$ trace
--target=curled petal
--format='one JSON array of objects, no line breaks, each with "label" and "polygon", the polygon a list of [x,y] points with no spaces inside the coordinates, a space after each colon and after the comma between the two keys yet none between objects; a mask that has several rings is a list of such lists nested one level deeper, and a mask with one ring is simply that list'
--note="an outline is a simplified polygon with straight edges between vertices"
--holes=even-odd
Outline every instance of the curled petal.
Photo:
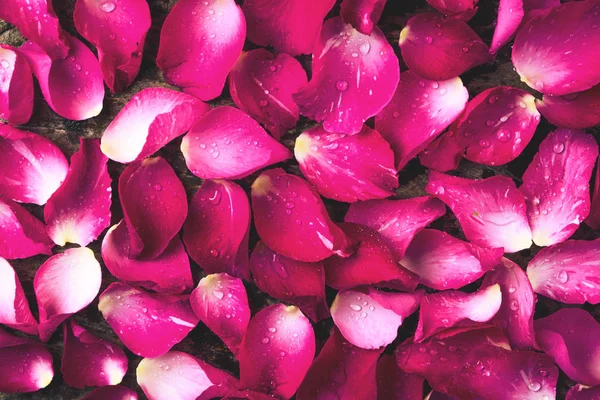
[{"label": "curled petal", "polygon": [[33,109],[33,82],[31,69],[25,58],[11,46],[4,44],[0,44],[0,119],[4,119],[10,124],[24,124],[30,120]]},{"label": "curled petal", "polygon": [[324,196],[342,202],[355,202],[359,200],[365,200],[383,198],[393,195],[398,186],[397,172],[394,166],[394,155],[389,145],[378,132],[365,125],[357,135],[347,135],[336,133],[329,133],[319,126],[304,132],[296,139],[294,153],[303,174],[317,189]]},{"label": "curled petal", "polygon": [[458,166],[462,158],[463,150],[459,145],[457,138],[456,133],[451,130],[442,135],[428,145],[426,149],[421,152],[419,156],[420,163],[424,166],[433,170],[444,172],[456,169]]},{"label": "curled petal", "polygon": [[488,62],[490,58],[487,45],[480,38],[465,22],[455,18],[449,18],[437,13],[423,13],[412,17],[400,33],[399,45],[402,51],[402,57],[407,66],[417,75],[427,79],[436,80],[447,80],[462,74],[472,68]]},{"label": "curled petal", "polygon": [[112,386],[104,386],[96,389],[87,394],[88,395],[81,400],[138,400],[137,393],[133,390],[123,386],[117,385]]},{"label": "curled petal", "polygon": [[523,6],[524,0],[500,0],[498,8],[498,14],[495,28],[490,48],[490,54],[495,54],[504,46],[508,43],[516,32],[525,14]]},{"label": "curled petal", "polygon": [[292,98],[292,94],[297,92],[299,88],[307,83],[307,76],[299,61],[285,53],[274,55],[265,49],[257,49],[242,53],[229,75],[229,87],[231,96],[236,105],[266,127],[269,132],[277,139],[284,135],[287,131],[295,126],[299,117],[299,110]]},{"label": "curled petal", "polygon": [[205,180],[200,187],[190,202],[188,215],[183,227],[183,239],[190,257],[208,274],[224,272],[230,275],[249,280],[251,275],[248,266],[248,242],[251,214],[248,198],[244,190],[235,183],[222,180]]},{"label": "curled petal", "polygon": [[426,229],[416,234],[409,246],[404,257],[400,262],[402,266],[416,274],[420,277],[420,283],[437,290],[458,289],[480,278],[487,271],[498,265],[504,252],[502,248],[482,248],[455,238],[443,232],[431,229]]},{"label": "curled petal", "polygon": [[432,197],[425,196],[401,200],[375,200],[356,203],[351,205],[344,219],[345,222],[351,222],[367,226],[379,232],[384,242],[392,252],[396,261],[400,261],[404,256],[406,250],[416,233],[446,213],[446,206],[440,201]]},{"label": "curled petal", "polygon": [[272,137],[255,121],[243,111],[229,106],[222,106],[214,109],[204,116],[182,140],[181,149],[188,167],[194,175],[204,179],[238,179],[251,174],[262,168],[291,158],[291,152]]},{"label": "curled petal", "polygon": [[246,290],[241,280],[222,273],[209,275],[200,280],[198,286],[192,293],[190,299],[192,308],[200,320],[214,333],[221,338],[234,355],[237,355],[240,343],[250,320],[250,312]]},{"label": "curled petal", "polygon": [[475,13],[477,9],[478,0],[427,0],[427,3],[440,12],[448,16],[452,16],[463,20],[467,20],[471,18]]},{"label": "curled petal", "polygon": [[393,355],[384,354],[377,363],[377,399],[384,400],[423,400],[423,386],[424,380],[420,375],[406,373],[399,368]]},{"label": "curled petal", "polygon": [[585,91],[561,96],[544,95],[543,99],[536,102],[537,108],[548,121],[557,126],[566,128],[577,129],[589,128],[600,124],[600,85],[597,85]]},{"label": "curled petal", "polygon": [[593,192],[593,196],[592,200],[590,213],[588,217],[584,222],[593,229],[600,230],[600,162],[598,162],[595,175],[595,182]]},{"label": "curled petal", "polygon": [[0,125],[0,152],[2,156],[0,160],[0,168],[3,172],[0,178],[0,195],[18,202],[30,203],[44,205],[50,197],[59,187],[65,179],[69,167],[66,158],[57,146],[42,136],[29,132],[19,130],[8,125]]},{"label": "curled petal", "polygon": [[410,70],[403,73],[401,82],[398,86],[392,99],[375,118],[375,127],[390,144],[396,157],[396,164],[400,170],[412,159],[425,149],[428,145],[462,113],[468,100],[468,92],[459,77],[441,81],[430,81],[421,78]]},{"label": "curled petal", "polygon": [[229,70],[233,67],[241,53],[246,33],[246,23],[241,9],[236,5],[234,0],[186,0],[177,2],[165,20],[161,30],[157,59],[157,65],[162,70],[167,83],[181,87],[184,91],[197,97],[204,101],[212,100],[220,95],[225,83]]},{"label": "curled petal", "polygon": [[581,131],[574,131],[560,128],[547,136],[540,145],[539,150],[523,175],[523,184],[519,189],[523,193],[527,206],[527,214],[535,244],[539,246],[546,246],[561,242],[569,238],[577,229],[590,212],[589,182],[594,168],[594,163],[598,155],[598,145],[593,136]]},{"label": "curled petal", "polygon": [[32,335],[37,335],[38,329],[38,325],[31,313],[29,305],[18,277],[15,271],[12,267],[4,258],[0,257],[0,323],[14,329],[17,329]]},{"label": "curled petal", "polygon": [[71,158],[71,165],[64,181],[49,199],[44,209],[44,217],[47,224],[46,230],[54,242],[59,246],[63,246],[67,243],[76,243],[82,246],[86,246],[97,238],[110,224],[111,190],[111,179],[107,170],[107,157],[100,151],[100,143],[98,139],[80,139],[80,148]]},{"label": "curled petal", "polygon": [[100,296],[98,307],[104,318],[127,348],[135,354],[145,357],[157,357],[167,352],[176,344],[185,338],[188,334],[199,322],[191,307],[188,295],[166,295],[154,293],[150,293],[123,283],[112,283]]},{"label": "curled petal", "polygon": [[323,264],[319,262],[302,262],[278,254],[267,247],[263,242],[259,241],[255,247],[250,258],[250,268],[254,281],[258,288],[272,297],[297,306],[307,317],[316,322],[329,317],[329,309],[326,301],[325,288],[325,275]]},{"label": "curled petal", "polygon": [[249,325],[241,344],[238,358],[240,366],[240,378],[241,388],[256,390],[285,399],[291,398],[297,390],[313,360],[315,353],[315,338],[313,329],[309,321],[297,307],[280,304],[274,304],[263,309],[254,316]]},{"label": "curled petal", "polygon": [[386,3],[386,0],[343,0],[341,6],[341,10],[340,14],[346,23],[350,23],[353,27],[361,33],[366,35],[370,35],[373,29],[377,24],[380,18]]},{"label": "curled petal", "polygon": [[531,247],[531,232],[527,219],[526,212],[525,199],[510,178],[502,176],[496,176],[486,179],[474,180],[456,177],[431,171],[426,189],[428,193],[433,194],[449,206],[458,219],[467,239],[477,245],[483,247],[503,247],[505,252],[512,253]]},{"label": "curled petal", "polygon": [[312,70],[312,80],[293,96],[300,109],[301,114],[322,123],[325,130],[334,133],[355,134],[361,131],[366,120],[380,112],[393,96],[400,78],[398,61],[391,46],[380,29],[376,26],[370,36],[357,31],[339,17],[328,19],[324,24],[321,33],[313,49]]},{"label": "curled petal", "polygon": [[314,188],[307,182],[296,176],[285,173],[283,169],[272,169],[262,173],[253,183],[251,195],[255,227],[261,240],[270,248],[281,255],[300,261],[313,262],[322,260],[334,254],[345,256],[350,255],[353,245],[341,229],[332,222],[322,201]]},{"label": "curled petal", "polygon": [[87,46],[74,37],[68,37],[70,48],[67,58],[53,60],[45,53],[43,49],[33,42],[27,42],[18,51],[24,55],[38,81],[44,98],[50,107],[59,115],[69,120],[84,120],[97,116],[101,111],[103,106],[104,88],[102,73],[97,59]]},{"label": "curled petal", "polygon": [[210,106],[191,95],[164,88],[146,88],[134,95],[128,103],[123,107],[104,132],[101,141],[102,151],[111,159],[118,162],[127,163],[139,160],[151,155],[175,138],[190,130],[199,120],[206,113],[210,110]]},{"label": "curled petal", "polygon": [[59,325],[71,315],[76,313],[88,306],[96,297],[99,291],[102,279],[101,266],[95,258],[93,251],[85,247],[66,249],[63,253],[57,254],[49,258],[36,272],[33,284],[40,316],[39,333],[41,341],[47,342]]},{"label": "curled petal", "polygon": [[70,319],[63,326],[64,347],[61,365],[61,371],[66,384],[80,389],[86,386],[93,386],[116,385],[120,383],[127,371],[128,365],[128,358],[122,349],[113,343],[101,339],[90,333]]},{"label": "curled petal", "polygon": [[600,394],[600,386],[586,387],[586,385],[577,384],[570,389],[566,396],[566,400],[594,400],[599,398]]}]

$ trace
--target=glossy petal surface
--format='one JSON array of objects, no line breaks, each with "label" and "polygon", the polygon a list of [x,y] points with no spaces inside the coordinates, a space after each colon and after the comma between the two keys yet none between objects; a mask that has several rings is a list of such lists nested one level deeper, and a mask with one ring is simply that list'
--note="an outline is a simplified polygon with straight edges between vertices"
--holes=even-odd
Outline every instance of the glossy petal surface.
[{"label": "glossy petal surface", "polygon": [[590,89],[584,91],[561,96],[552,96],[544,95],[542,101],[537,101],[536,105],[538,109],[547,120],[553,124],[560,127],[575,129],[580,129],[589,128],[600,124],[600,85],[596,85]]},{"label": "glossy petal surface", "polygon": [[10,124],[22,124],[28,122],[31,116],[33,109],[33,82],[31,69],[25,58],[12,47],[5,44],[0,44],[0,57],[3,61],[0,65],[0,119],[4,119]]},{"label": "glossy petal surface", "polygon": [[444,172],[456,169],[458,166],[462,158],[463,150],[459,145],[456,134],[450,129],[428,145],[426,149],[421,152],[419,156],[419,160],[422,165],[433,170]]},{"label": "glossy petal surface", "polygon": [[493,54],[497,53],[500,49],[508,43],[516,32],[524,16],[525,12],[523,8],[523,0],[503,0],[499,2],[496,25],[490,48],[490,53]]}]

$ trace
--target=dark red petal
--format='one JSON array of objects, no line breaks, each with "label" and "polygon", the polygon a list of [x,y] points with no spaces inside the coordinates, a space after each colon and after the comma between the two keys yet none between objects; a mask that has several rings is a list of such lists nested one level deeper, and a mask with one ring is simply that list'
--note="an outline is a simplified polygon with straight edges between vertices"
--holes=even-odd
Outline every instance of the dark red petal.
[{"label": "dark red petal", "polygon": [[439,137],[427,146],[427,148],[420,153],[419,157],[420,163],[424,166],[433,170],[444,172],[456,169],[458,167],[464,151],[459,145],[456,133],[451,130]]},{"label": "dark red petal", "polygon": [[478,0],[427,0],[428,4],[443,14],[464,20],[470,19],[475,13],[477,9]]},{"label": "dark red petal", "polygon": [[87,394],[82,400],[138,400],[137,394],[134,390],[121,386],[117,385],[115,386],[104,386],[96,389]]},{"label": "dark red petal", "polygon": [[320,126],[311,129],[298,136],[295,143],[294,153],[303,174],[317,189],[321,195],[342,202],[355,202],[359,200],[364,200],[384,198],[393,195],[398,187],[397,171],[394,166],[394,155],[389,145],[376,130],[364,125],[361,131],[355,135],[348,135],[328,132]]},{"label": "dark red petal", "polygon": [[400,73],[397,57],[382,31],[376,26],[370,35],[364,35],[357,31],[339,17],[328,19],[324,24],[320,36],[313,49],[312,70],[312,80],[293,96],[300,109],[301,114],[322,123],[325,130],[334,133],[355,134],[360,132],[366,120],[380,112],[391,99],[398,85]]},{"label": "dark red petal", "polygon": [[526,12],[533,10],[543,9],[556,7],[561,4],[560,0],[523,0],[523,6]]},{"label": "dark red petal", "polygon": [[38,326],[37,322],[31,313],[29,305],[18,277],[15,271],[12,267],[4,258],[0,257],[0,323],[14,329],[17,329],[32,335],[37,335],[38,331]]},{"label": "dark red petal", "polygon": [[586,385],[577,384],[570,389],[566,396],[565,400],[597,400],[600,396],[600,386],[586,387]]},{"label": "dark red petal", "polygon": [[557,126],[566,128],[577,129],[589,128],[594,126],[600,124],[600,85],[597,85],[585,91],[561,96],[544,95],[543,99],[536,102],[537,108],[548,121]]},{"label": "dark red petal", "polygon": [[399,368],[393,355],[384,354],[377,363],[377,400],[423,400],[423,386],[424,380],[420,375],[406,373]]},{"label": "dark red petal", "polygon": [[386,3],[386,0],[343,0],[341,4],[341,9],[340,14],[346,23],[350,23],[356,30],[363,34],[369,35],[377,24],[380,18]]},{"label": "dark red petal", "polygon": [[276,399],[272,396],[264,393],[248,390],[240,390],[227,396],[222,398],[222,400],[242,400],[246,399],[253,400],[271,400]]},{"label": "dark red petal", "polygon": [[567,239],[576,231],[580,224],[588,215],[590,211],[589,183],[598,153],[598,145],[593,136],[581,131],[574,131],[560,128],[546,136],[540,145],[539,150],[523,175],[523,184],[519,189],[523,193],[527,206],[527,214],[533,237],[533,241],[539,246],[546,246],[561,242]]},{"label": "dark red petal", "polygon": [[498,7],[498,14],[493,36],[489,51],[491,54],[495,54],[512,39],[523,19],[525,12],[523,6],[523,0],[500,0]]},{"label": "dark red petal", "polygon": [[224,272],[230,275],[249,280],[251,275],[248,266],[248,239],[251,217],[249,200],[243,189],[235,183],[222,180],[205,180],[200,187],[190,202],[188,215],[183,227],[183,239],[190,257],[208,274]]},{"label": "dark red petal", "polygon": [[600,230],[600,163],[598,161],[595,176],[595,182],[593,190],[593,194],[590,213],[588,217],[584,222],[593,229]]},{"label": "dark red petal", "polygon": [[460,400],[459,398],[435,391],[431,391],[425,398],[425,400]]},{"label": "dark red petal", "polygon": [[282,169],[272,169],[264,172],[253,182],[251,196],[255,227],[261,240],[271,249],[282,255],[299,261],[316,262],[335,254],[347,257],[351,252],[352,243],[339,227],[332,222],[322,201],[314,188],[306,181],[296,176],[287,173]]},{"label": "dark red petal", "polygon": [[0,43],[0,118],[5,120],[10,124],[23,124],[29,121],[33,110],[33,82],[31,69],[25,58],[11,46]]},{"label": "dark red petal", "polygon": [[255,247],[250,258],[250,268],[254,281],[258,288],[272,297],[297,306],[307,317],[316,322],[326,318],[330,315],[325,295],[325,274],[322,262],[304,262],[285,257],[270,249],[260,240]]}]

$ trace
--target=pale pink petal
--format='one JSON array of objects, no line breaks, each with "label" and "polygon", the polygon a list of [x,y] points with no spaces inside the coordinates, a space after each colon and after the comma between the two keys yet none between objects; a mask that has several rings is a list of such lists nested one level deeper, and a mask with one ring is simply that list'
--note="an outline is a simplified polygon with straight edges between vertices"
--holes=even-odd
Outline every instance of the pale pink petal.
[{"label": "pale pink petal", "polygon": [[600,162],[598,162],[595,174],[595,181],[593,190],[593,194],[590,213],[588,217],[584,222],[593,229],[600,230]]},{"label": "pale pink petal", "polygon": [[82,400],[138,400],[137,393],[133,390],[123,386],[117,385],[112,386],[106,386],[100,387],[92,391],[85,396]]},{"label": "pale pink petal", "polygon": [[478,0],[427,0],[427,3],[440,12],[446,15],[455,17],[463,20],[467,20],[471,18],[475,13],[477,9]]},{"label": "pale pink petal", "polygon": [[33,82],[31,69],[25,58],[11,46],[0,43],[0,119],[4,119],[10,124],[23,124],[29,121],[33,110]]},{"label": "pale pink petal", "polygon": [[444,172],[456,169],[458,167],[464,151],[459,145],[456,133],[452,130],[452,126],[450,130],[443,134],[428,145],[426,149],[419,154],[419,160],[422,165],[433,170]]},{"label": "pale pink petal", "polygon": [[586,385],[577,384],[570,389],[566,396],[565,400],[597,400],[600,396],[600,385],[591,387],[587,387]]},{"label": "pale pink petal", "polygon": [[557,126],[566,128],[577,129],[589,128],[600,124],[600,85],[597,85],[585,91],[561,96],[544,95],[543,99],[536,102],[537,108],[548,121]]},{"label": "pale pink petal", "polygon": [[38,331],[37,322],[31,313],[29,305],[18,277],[15,271],[12,267],[4,258],[0,257],[0,323],[14,329],[20,330],[29,334],[36,335]]},{"label": "pale pink petal", "polygon": [[406,373],[399,368],[393,355],[384,354],[377,363],[377,400],[423,400],[423,386],[424,380],[420,375]]},{"label": "pale pink petal", "polygon": [[512,39],[513,35],[517,32],[518,27],[523,19],[525,12],[523,7],[524,5],[524,0],[500,0],[498,7],[498,14],[493,36],[489,51],[491,54],[495,54]]},{"label": "pale pink petal", "polygon": [[346,23],[350,23],[358,31],[363,34],[369,35],[377,24],[381,16],[387,0],[343,0],[341,4],[341,10],[340,14]]}]

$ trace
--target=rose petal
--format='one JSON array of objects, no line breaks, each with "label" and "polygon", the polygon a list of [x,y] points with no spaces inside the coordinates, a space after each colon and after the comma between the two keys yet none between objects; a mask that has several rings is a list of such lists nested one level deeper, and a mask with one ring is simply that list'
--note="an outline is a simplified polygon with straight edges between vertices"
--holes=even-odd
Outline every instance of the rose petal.
[{"label": "rose petal", "polygon": [[210,106],[190,95],[165,88],[146,88],[137,93],[121,110],[104,132],[102,138],[102,151],[112,160],[124,163],[140,160],[153,154],[172,140],[186,132],[197,123],[200,118],[210,110]]},{"label": "rose petal", "polygon": [[239,346],[250,320],[250,310],[246,290],[241,280],[222,273],[209,275],[201,279],[197,287],[192,293],[190,299],[192,308],[200,320],[227,345],[234,355],[238,354]]},{"label": "rose petal", "polygon": [[205,400],[226,395],[236,389],[238,385],[237,379],[223,371],[218,369],[203,361],[183,352],[171,351],[155,358],[144,358],[136,369],[137,381],[149,400],[160,400],[164,399],[181,400]]},{"label": "rose petal", "polygon": [[343,0],[341,4],[341,9],[340,14],[346,23],[350,23],[353,27],[361,33],[366,35],[370,35],[373,29],[377,24],[380,18],[386,3],[386,0]]},{"label": "rose petal", "polygon": [[88,395],[81,400],[138,400],[137,394],[134,390],[121,386],[117,385],[115,386],[105,386],[98,388],[87,394]]},{"label": "rose petal", "polygon": [[97,238],[110,224],[111,214],[110,210],[112,193],[110,177],[107,170],[107,157],[100,151],[100,141],[96,139],[86,139],[80,138],[80,148],[71,158],[71,164],[65,179],[61,186],[56,190],[48,200],[44,210],[44,217],[47,224],[46,230],[48,234],[57,245],[63,246],[67,243],[76,243],[82,246],[86,246]]},{"label": "rose petal", "polygon": [[204,179],[238,179],[249,175],[262,168],[291,158],[291,152],[273,138],[255,121],[241,110],[228,106],[222,106],[214,109],[204,116],[182,140],[181,149],[188,167],[194,175]]},{"label": "rose petal", "polygon": [[345,256],[350,256],[352,244],[347,236],[332,222],[322,201],[313,187],[307,182],[296,176],[285,173],[283,169],[278,168],[265,171],[253,182],[251,196],[255,227],[261,240],[270,248],[280,254],[298,261],[313,262],[322,260],[334,254]]},{"label": "rose petal", "polygon": [[428,145],[426,149],[421,152],[419,156],[419,160],[422,165],[433,170],[444,172],[456,169],[461,161],[464,149],[459,146],[456,132],[449,130],[448,132],[442,135]]},{"label": "rose petal", "polygon": [[131,163],[119,177],[119,195],[124,215],[124,219],[130,236],[129,256],[152,259],[164,252],[181,228],[187,215],[188,207],[184,187],[171,166],[161,156]]},{"label": "rose petal", "polygon": [[39,267],[35,274],[33,285],[38,304],[39,314],[39,334],[42,341],[47,342],[59,325],[71,315],[76,313],[88,306],[96,297],[99,291],[102,279],[101,266],[95,258],[93,251],[85,247],[68,249],[51,257]]},{"label": "rose petal", "polygon": [[468,100],[468,93],[461,80],[457,77],[439,82],[422,79],[410,70],[403,73],[402,80],[389,104],[375,117],[375,127],[390,144],[396,157],[396,164],[400,170],[412,159],[425,149],[429,144],[461,114],[465,107]]},{"label": "rose petal", "polygon": [[369,227],[353,223],[342,223],[337,224],[348,237],[359,244],[355,252],[349,257],[345,258],[333,256],[322,261],[325,268],[327,285],[338,290],[344,290],[363,285],[373,285],[407,291],[414,291],[419,282],[419,277],[401,266],[394,258],[394,254],[388,247],[384,238],[375,230]]},{"label": "rose petal", "polygon": [[410,19],[405,27],[400,33],[399,44],[402,51],[402,57],[408,68],[418,75],[426,79],[437,80],[447,80],[462,74],[472,68],[490,61],[487,45],[481,39],[465,22],[458,19],[445,17],[438,13],[428,13],[418,14]]},{"label": "rose petal", "polygon": [[180,238],[176,235],[168,245],[164,252],[152,259],[147,260],[130,258],[130,236],[125,222],[121,220],[118,224],[110,228],[104,237],[102,244],[102,258],[107,268],[113,276],[121,280],[144,287],[144,288],[167,294],[177,294],[190,291],[194,285],[191,272],[189,259]]},{"label": "rose petal", "polygon": [[416,234],[409,246],[404,257],[400,262],[406,269],[420,276],[420,283],[437,290],[458,289],[480,278],[485,272],[498,265],[504,252],[502,248],[482,248],[460,240],[440,231],[431,229],[426,229]]},{"label": "rose petal", "polygon": [[505,252],[512,253],[531,247],[531,233],[525,211],[525,199],[510,178],[503,176],[496,176],[485,179],[474,180],[456,177],[431,171],[426,189],[428,193],[433,194],[449,206],[458,219],[467,239],[477,245],[483,247],[503,247]]},{"label": "rose petal", "polygon": [[446,15],[455,17],[465,21],[470,19],[475,13],[477,9],[478,0],[427,0],[428,4],[440,12]]},{"label": "rose petal", "polygon": [[221,95],[229,70],[233,67],[241,53],[246,33],[246,23],[241,9],[236,5],[234,0],[212,0],[208,1],[186,0],[178,2],[167,16],[161,30],[157,59],[157,65],[162,70],[166,81],[205,101],[211,100]]},{"label": "rose petal", "polygon": [[25,58],[11,46],[4,44],[0,44],[0,119],[4,119],[10,124],[24,124],[30,120],[33,109],[33,82],[31,70]]},{"label": "rose petal", "polygon": [[241,400],[245,399],[256,400],[273,400],[274,397],[263,393],[254,391],[246,390],[240,390],[221,399],[223,400]]},{"label": "rose petal", "polygon": [[586,1],[570,2],[538,12],[519,30],[513,46],[512,59],[514,66],[521,79],[532,88],[545,94],[562,95],[589,89],[600,82],[600,65],[594,61],[600,57],[600,29],[595,29],[598,25],[597,15],[600,10],[600,4],[594,0],[584,0]]},{"label": "rose petal", "polygon": [[359,134],[351,135],[329,133],[319,126],[306,131],[296,138],[294,153],[303,174],[317,189],[321,195],[342,202],[355,202],[359,200],[364,200],[384,198],[393,195],[398,186],[397,172],[394,166],[394,155],[389,145],[378,132],[364,125]]},{"label": "rose petal", "polygon": [[119,1],[118,4],[112,1],[100,2],[92,2],[84,0],[78,0],[75,5],[73,17],[76,28],[81,35],[98,49],[98,55],[105,82],[113,93],[118,92],[131,84],[139,72],[146,35],[151,25],[150,11],[147,2],[142,0],[133,0]]},{"label": "rose petal", "polygon": [[600,386],[586,387],[585,385],[577,384],[570,389],[566,396],[566,400],[594,400],[599,398],[600,394]]},{"label": "rose petal", "polygon": [[595,182],[593,190],[593,196],[591,206],[591,210],[589,216],[584,222],[593,229],[600,230],[600,163],[598,161],[595,176]]},{"label": "rose petal", "polygon": [[423,400],[423,387],[424,379],[418,375],[406,373],[399,368],[393,355],[384,354],[377,363],[377,399],[386,400]]},{"label": "rose petal", "polygon": [[231,96],[236,105],[266,127],[269,132],[277,139],[284,135],[287,131],[295,126],[299,118],[299,110],[292,98],[292,94],[297,92],[299,88],[307,83],[306,73],[298,61],[285,53],[274,55],[265,49],[257,49],[242,53],[229,75],[229,87]]},{"label": "rose petal", "polygon": [[413,293],[403,293],[381,292],[368,287],[339,291],[331,307],[331,312],[334,323],[346,339],[354,345],[364,349],[376,349],[388,345],[396,338],[399,326],[403,323],[404,319],[416,311],[424,292],[420,291]]},{"label": "rose petal", "polygon": [[255,247],[250,258],[250,267],[255,283],[260,290],[275,298],[298,307],[307,317],[316,322],[330,316],[325,293],[325,275],[323,264],[319,262],[308,263],[291,259],[276,253],[269,248],[260,240]]},{"label": "rose petal", "polygon": [[546,246],[561,242],[569,238],[577,229],[580,223],[588,216],[590,209],[589,183],[598,153],[598,146],[593,136],[581,131],[575,131],[559,128],[548,135],[542,142],[537,153],[523,175],[523,184],[519,189],[523,193],[527,206],[527,214],[533,237],[533,241],[539,246]]},{"label": "rose petal", "polygon": [[406,250],[415,234],[446,213],[446,208],[442,202],[432,197],[424,196],[401,200],[373,200],[351,204],[344,219],[345,222],[352,222],[371,227],[380,233],[384,242],[394,254],[396,261],[400,261],[404,256]]},{"label": "rose petal", "polygon": [[8,125],[0,125],[0,152],[2,156],[0,160],[0,170],[4,171],[0,179],[0,195],[18,202],[30,203],[44,205],[50,197],[59,187],[65,179],[69,166],[65,157],[58,147],[49,140],[39,135],[29,132],[19,130]]},{"label": "rose petal", "polygon": [[313,329],[309,321],[297,307],[280,304],[274,304],[263,309],[254,316],[249,325],[241,344],[238,358],[240,365],[240,378],[241,388],[256,390],[285,399],[292,397],[298,388],[313,360],[315,353],[315,338]]},{"label": "rose petal", "polygon": [[190,257],[208,274],[223,272],[243,279],[250,280],[250,273],[248,265],[248,241],[251,216],[248,198],[244,190],[235,183],[222,180],[205,180],[200,187],[190,202],[188,215],[183,227],[183,239]]},{"label": "rose petal", "polygon": [[527,12],[532,10],[550,8],[556,7],[560,5],[561,4],[560,0],[524,0],[523,3],[524,8]]},{"label": "rose petal", "polygon": [[325,130],[334,133],[355,134],[361,131],[366,120],[380,112],[393,96],[400,78],[398,60],[384,34],[379,28],[375,27],[371,35],[364,35],[357,31],[339,17],[328,19],[324,24],[320,36],[313,49],[312,70],[312,79],[293,96],[300,109],[301,114],[322,123]]},{"label": "rose petal", "polygon": [[36,44],[28,41],[18,50],[27,60],[38,81],[45,100],[52,109],[63,118],[74,120],[84,120],[97,116],[101,111],[103,106],[104,88],[102,74],[98,61],[92,52],[80,41],[73,37],[67,36],[70,48],[67,58],[53,60]]},{"label": "rose petal", "polygon": [[493,36],[489,51],[490,51],[490,54],[495,54],[512,39],[513,35],[517,32],[518,27],[523,19],[525,12],[523,6],[524,0],[500,0],[498,8],[498,14]]},{"label": "rose petal", "polygon": [[166,295],[154,293],[149,293],[123,283],[112,283],[100,296],[98,307],[104,318],[127,348],[135,354],[145,357],[157,357],[167,352],[176,344],[183,340],[198,323],[198,319],[191,308],[188,295]]},{"label": "rose petal", "polygon": [[17,329],[32,335],[37,335],[38,330],[38,326],[37,322],[31,313],[29,305],[18,277],[15,271],[9,263],[4,258],[0,257],[0,323],[14,329]]},{"label": "rose petal", "polygon": [[456,397],[447,395],[436,391],[431,391],[425,398],[425,400],[461,400]]},{"label": "rose petal", "polygon": [[537,108],[548,121],[557,126],[566,128],[577,129],[589,128],[594,126],[600,124],[600,85],[597,85],[585,91],[562,96],[554,96],[544,95],[543,99],[536,102]]},{"label": "rose petal", "polygon": [[81,389],[87,386],[117,385],[121,382],[127,371],[128,365],[128,360],[123,350],[113,343],[101,339],[90,333],[70,319],[63,326],[64,349],[61,364],[61,370],[65,383],[70,386]]}]

